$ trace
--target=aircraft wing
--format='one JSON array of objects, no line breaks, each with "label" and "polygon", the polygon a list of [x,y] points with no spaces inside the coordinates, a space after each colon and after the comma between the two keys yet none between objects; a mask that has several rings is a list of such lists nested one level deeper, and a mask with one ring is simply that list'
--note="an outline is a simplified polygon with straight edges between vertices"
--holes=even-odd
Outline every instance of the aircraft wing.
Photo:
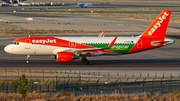
[{"label": "aircraft wing", "polygon": [[62,52],[71,52],[77,55],[88,55],[86,54],[91,55],[98,53],[97,54],[101,53],[102,54],[104,53],[99,51],[101,50],[105,50],[110,48],[113,47],[117,38],[117,35],[108,46],[103,48],[91,48],[77,49],[72,49],[58,50],[57,50],[52,53],[56,53],[61,51]]},{"label": "aircraft wing", "polygon": [[[76,51],[74,52],[79,51],[88,51],[101,50],[108,49],[114,46],[115,42],[117,38],[117,36],[111,41],[113,42],[109,43],[110,44],[106,47],[102,48],[92,48],[78,49],[73,49],[73,51]],[[70,48],[70,50],[71,50],[71,49]]]},{"label": "aircraft wing", "polygon": [[[66,50],[62,51],[65,52],[71,52],[77,56],[88,55],[99,54],[100,50],[105,50],[101,48],[91,48],[89,49],[80,49]],[[102,54],[104,53],[102,52],[101,52]]]},{"label": "aircraft wing", "polygon": [[103,50],[103,48],[86,48],[84,49],[68,49],[63,51],[66,52],[75,52],[88,51],[101,50]]}]

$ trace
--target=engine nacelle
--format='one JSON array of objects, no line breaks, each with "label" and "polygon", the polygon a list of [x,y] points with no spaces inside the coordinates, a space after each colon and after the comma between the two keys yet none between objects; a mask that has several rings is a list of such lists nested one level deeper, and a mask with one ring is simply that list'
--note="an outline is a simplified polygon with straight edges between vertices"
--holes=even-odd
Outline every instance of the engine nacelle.
[{"label": "engine nacelle", "polygon": [[57,61],[60,62],[69,62],[73,60],[73,53],[69,52],[58,52],[57,55]]}]

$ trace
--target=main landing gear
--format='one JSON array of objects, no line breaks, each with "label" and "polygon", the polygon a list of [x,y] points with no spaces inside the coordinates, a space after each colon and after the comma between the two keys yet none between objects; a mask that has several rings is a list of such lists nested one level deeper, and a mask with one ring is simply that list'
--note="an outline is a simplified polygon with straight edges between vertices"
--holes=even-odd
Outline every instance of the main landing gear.
[{"label": "main landing gear", "polygon": [[29,62],[30,55],[27,55],[26,62],[27,65],[30,61]]},{"label": "main landing gear", "polygon": [[[82,57],[81,62],[86,65],[90,64],[89,63],[89,62],[86,57]],[[27,55],[26,60],[26,64],[29,64],[31,62],[29,61],[30,55]]]},{"label": "main landing gear", "polygon": [[89,63],[89,62],[86,57],[82,57],[81,61],[83,64],[88,65]]}]

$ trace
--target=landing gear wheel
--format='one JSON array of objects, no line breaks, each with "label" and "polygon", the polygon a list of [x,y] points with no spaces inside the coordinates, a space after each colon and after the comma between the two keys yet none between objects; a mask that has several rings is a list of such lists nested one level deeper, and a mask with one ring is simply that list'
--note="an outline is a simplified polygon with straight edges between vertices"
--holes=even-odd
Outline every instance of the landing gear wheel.
[{"label": "landing gear wheel", "polygon": [[82,57],[81,62],[83,62],[88,59],[83,58]]},{"label": "landing gear wheel", "polygon": [[90,63],[88,62],[90,61],[86,60],[82,62],[84,63],[82,64],[88,65]]},{"label": "landing gear wheel", "polygon": [[81,61],[83,64],[88,65],[89,63],[89,62],[86,58],[82,58]]},{"label": "landing gear wheel", "polygon": [[26,62],[26,64],[29,64],[30,60],[29,62],[30,55],[27,55]]},{"label": "landing gear wheel", "polygon": [[26,64],[29,64],[29,60],[26,60]]}]

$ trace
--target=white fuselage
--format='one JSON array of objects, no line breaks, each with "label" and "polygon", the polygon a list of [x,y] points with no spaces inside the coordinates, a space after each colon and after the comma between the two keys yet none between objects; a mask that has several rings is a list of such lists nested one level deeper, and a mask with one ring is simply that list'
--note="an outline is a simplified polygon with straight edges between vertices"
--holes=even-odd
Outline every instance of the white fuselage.
[{"label": "white fuselage", "polygon": [[[11,44],[7,45],[4,49],[7,53],[21,55],[56,55],[58,51],[59,52],[62,52],[68,50],[75,50],[78,48],[74,47],[74,48],[70,46],[71,47],[50,46],[52,45],[35,44],[22,42],[16,42],[19,44]],[[80,44],[107,44],[107,46],[109,45],[114,38],[115,37],[54,37],[56,38],[66,40]],[[130,44],[136,44],[140,37],[118,37],[116,41],[115,40],[115,44],[127,44],[127,42],[134,42]],[[166,45],[174,43],[174,41],[173,39],[165,38],[165,42],[167,42],[163,44]],[[141,48],[143,43],[139,43],[138,47]],[[84,50],[86,50],[85,48]]]},{"label": "white fuselage", "polygon": [[[56,55],[57,53],[58,52],[67,50],[72,49],[74,49],[75,51],[76,48],[54,46],[45,45],[41,44],[35,44],[29,43],[19,42],[17,46],[17,44],[10,44],[7,46],[6,46],[4,50],[8,53],[22,55],[28,55],[26,54],[31,55]],[[115,38],[113,37],[55,37],[58,38],[71,41],[72,42],[84,44],[92,44],[90,43],[99,44],[107,44],[107,45]],[[133,41],[134,43],[135,44],[139,38],[140,37],[118,37],[115,43],[115,44],[122,43],[122,44],[128,41]]]}]

